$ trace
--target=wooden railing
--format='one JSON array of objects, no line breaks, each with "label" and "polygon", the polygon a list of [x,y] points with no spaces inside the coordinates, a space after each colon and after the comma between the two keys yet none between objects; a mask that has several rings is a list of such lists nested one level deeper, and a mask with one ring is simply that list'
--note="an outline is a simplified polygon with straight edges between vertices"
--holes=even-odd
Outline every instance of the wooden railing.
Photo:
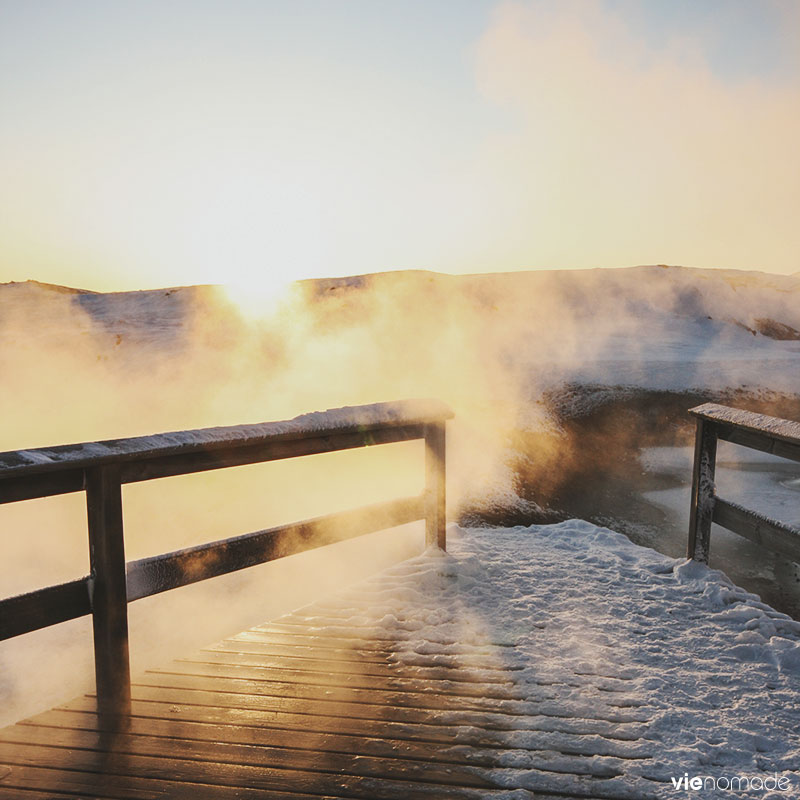
[{"label": "wooden railing", "polygon": [[[445,422],[454,415],[442,402],[416,400],[340,409],[301,416],[290,421],[167,433],[150,436],[0,453],[0,504],[81,491],[86,492],[90,566],[89,576],[0,601],[0,641],[89,614],[93,617],[96,686],[99,708],[103,713],[124,714],[130,707],[127,602],[320,546],[424,518],[426,522],[426,544],[445,548]],[[425,439],[425,491],[420,495],[317,518],[126,563],[123,531],[122,484],[171,476],[414,439]]]},{"label": "wooden railing", "polygon": [[800,462],[800,423],[731,408],[710,403],[689,410],[697,421],[689,531],[688,557],[708,564],[711,526],[715,523],[794,561],[800,562],[800,530],[717,496],[715,484],[716,445],[719,439]]}]

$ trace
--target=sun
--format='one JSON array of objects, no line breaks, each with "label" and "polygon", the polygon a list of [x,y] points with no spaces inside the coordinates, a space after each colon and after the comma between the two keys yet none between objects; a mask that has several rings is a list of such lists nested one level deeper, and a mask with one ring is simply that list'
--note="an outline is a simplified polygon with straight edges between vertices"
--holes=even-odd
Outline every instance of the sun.
[{"label": "sun", "polygon": [[239,313],[246,321],[255,323],[273,317],[284,303],[289,299],[295,282],[287,278],[273,278],[269,280],[254,280],[250,278],[237,278],[225,282],[222,287],[228,300],[234,305]]}]

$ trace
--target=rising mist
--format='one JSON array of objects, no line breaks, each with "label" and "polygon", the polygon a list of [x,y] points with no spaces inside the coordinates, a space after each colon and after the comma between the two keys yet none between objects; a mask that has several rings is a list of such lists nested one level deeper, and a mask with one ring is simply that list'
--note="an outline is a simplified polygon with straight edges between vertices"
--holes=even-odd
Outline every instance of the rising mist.
[{"label": "rising mist", "polygon": [[[799,279],[748,273],[650,267],[634,269],[455,277],[423,272],[392,273],[293,283],[265,315],[244,313],[221,287],[196,287],[103,295],[32,284],[0,285],[0,366],[3,376],[1,450],[293,417],[307,411],[410,397],[437,397],[454,407],[448,442],[448,497],[450,518],[535,521],[572,476],[586,474],[585,443],[564,427],[564,387],[571,384],[713,393],[747,384],[761,390],[798,392],[796,373],[784,367],[800,353]],[[423,456],[420,443],[405,443],[125,486],[126,553],[129,560],[422,490]],[[281,613],[415,551],[422,545],[418,530],[394,536],[381,534],[141,601],[130,606],[134,670]],[[82,576],[89,568],[82,494],[0,506],[5,566],[0,594],[6,596]],[[88,621],[79,621],[3,643],[3,687],[7,721],[90,688],[91,652]],[[600,469],[605,442],[591,456]],[[577,392],[570,401],[585,404],[590,394]]]}]

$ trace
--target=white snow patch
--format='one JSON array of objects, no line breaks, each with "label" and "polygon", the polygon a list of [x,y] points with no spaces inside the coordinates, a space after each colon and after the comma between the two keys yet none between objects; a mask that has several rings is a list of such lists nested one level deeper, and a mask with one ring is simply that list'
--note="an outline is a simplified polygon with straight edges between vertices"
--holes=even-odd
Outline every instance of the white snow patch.
[{"label": "white snow patch", "polygon": [[[438,721],[459,726],[456,741],[467,745],[477,734],[492,736],[504,750],[490,774],[497,785],[510,789],[544,788],[635,798],[677,796],[669,778],[688,774],[729,778],[736,775],[788,777],[795,797],[800,790],[800,624],[733,584],[722,572],[634,545],[623,535],[574,519],[557,525],[488,529],[449,528],[449,553],[431,550],[355,587],[327,607],[337,609],[338,633],[358,635],[369,622],[399,641],[395,659],[408,666],[462,665],[488,680],[510,682],[500,697],[486,696],[484,711],[442,712]],[[730,797],[724,790],[703,797]]]}]

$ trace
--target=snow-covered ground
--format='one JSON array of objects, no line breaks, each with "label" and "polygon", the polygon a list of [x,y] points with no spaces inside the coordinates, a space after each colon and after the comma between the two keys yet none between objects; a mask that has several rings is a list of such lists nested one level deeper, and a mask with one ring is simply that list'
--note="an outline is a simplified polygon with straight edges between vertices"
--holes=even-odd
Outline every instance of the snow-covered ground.
[{"label": "snow-covered ground", "polygon": [[[431,550],[369,579],[325,604],[327,613],[317,621],[330,633],[332,615],[343,634],[353,635],[368,625],[400,643],[397,659],[412,666],[469,662],[474,668],[506,668],[514,680],[513,698],[488,702],[484,716],[472,711],[467,724],[455,713],[446,723],[460,725],[453,744],[467,743],[485,727],[505,750],[492,776],[499,786],[610,794],[616,797],[800,797],[800,625],[731,583],[723,574],[691,561],[670,558],[634,544],[618,533],[575,520],[555,525],[493,529],[449,529],[448,554]],[[672,781],[686,776],[715,779],[720,789],[697,792],[674,789]],[[753,792],[729,792],[725,787],[732,778],[749,778]],[[776,775],[789,790],[769,792],[756,787]]]}]

